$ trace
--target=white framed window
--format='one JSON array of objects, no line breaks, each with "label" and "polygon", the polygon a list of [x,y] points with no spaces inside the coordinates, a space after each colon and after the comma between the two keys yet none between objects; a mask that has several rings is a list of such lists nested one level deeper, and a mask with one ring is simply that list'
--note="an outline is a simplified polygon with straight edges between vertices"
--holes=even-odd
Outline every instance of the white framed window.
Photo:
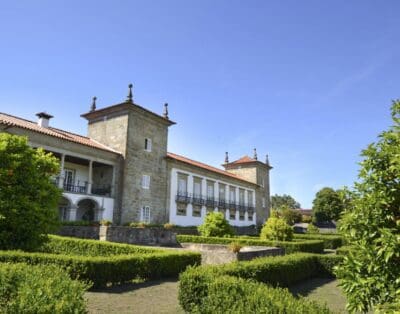
[{"label": "white framed window", "polygon": [[262,207],[266,207],[266,200],[264,196],[262,199]]},{"label": "white framed window", "polygon": [[148,175],[142,175],[142,188],[147,189],[151,188],[150,187],[150,176]]},{"label": "white framed window", "polygon": [[142,206],[141,213],[141,221],[146,223],[150,223],[151,216],[150,211],[150,207],[148,206],[144,206],[143,208]]},{"label": "white framed window", "polygon": [[148,138],[145,138],[145,151],[150,152],[152,151],[152,140]]},{"label": "white framed window", "polygon": [[178,193],[181,195],[185,195],[187,192],[187,176],[183,175],[179,175],[178,178]]},{"label": "white framed window", "polygon": [[182,216],[186,216],[187,206],[187,204],[182,203],[178,203],[177,206],[177,215]]}]

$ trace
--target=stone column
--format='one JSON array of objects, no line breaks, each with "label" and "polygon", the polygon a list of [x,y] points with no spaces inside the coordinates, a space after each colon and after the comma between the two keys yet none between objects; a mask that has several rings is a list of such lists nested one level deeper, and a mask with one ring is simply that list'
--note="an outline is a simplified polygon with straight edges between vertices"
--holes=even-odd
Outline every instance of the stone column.
[{"label": "stone column", "polygon": [[63,188],[64,180],[64,170],[65,158],[65,154],[61,154],[60,167],[60,173],[58,183],[58,187],[62,189]]},{"label": "stone column", "polygon": [[110,197],[115,197],[115,193],[116,187],[115,188],[116,182],[116,167],[115,165],[111,166],[113,167],[112,174],[112,179],[111,186]]},{"label": "stone column", "polygon": [[69,216],[68,220],[71,221],[76,221],[77,211],[77,206],[75,205],[71,205],[70,209],[69,210]]},{"label": "stone column", "polygon": [[[202,178],[201,183],[201,197],[202,199],[206,199],[207,197],[207,186],[206,179],[204,178]],[[206,209],[205,205],[203,205],[202,208],[202,213],[204,212],[204,215],[202,214],[202,217],[205,217],[207,212]]]},{"label": "stone column", "polygon": [[[214,184],[214,201],[220,200],[219,199],[219,186],[217,181],[215,181]],[[214,211],[218,211],[218,205],[214,207]]]},{"label": "stone column", "polygon": [[[188,197],[192,197],[193,195],[193,187],[194,189],[193,176],[190,174],[189,173],[187,180],[187,189]],[[192,217],[193,215],[193,204],[191,203],[190,202],[187,206],[187,215],[188,217]]]},{"label": "stone column", "polygon": [[92,193],[92,183],[93,167],[93,161],[91,160],[89,160],[89,176],[88,180],[87,193],[90,194]]}]

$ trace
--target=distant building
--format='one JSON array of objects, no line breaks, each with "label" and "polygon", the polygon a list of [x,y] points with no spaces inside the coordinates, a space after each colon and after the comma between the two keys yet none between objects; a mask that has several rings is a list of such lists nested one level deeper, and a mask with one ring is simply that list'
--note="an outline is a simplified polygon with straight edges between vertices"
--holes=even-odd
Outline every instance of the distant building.
[{"label": "distant building", "polygon": [[121,224],[134,221],[153,223],[162,223],[169,222],[180,225],[200,225],[208,212],[219,211],[223,213],[232,225],[243,226],[263,223],[269,215],[270,200],[269,171],[273,168],[269,165],[268,158],[263,162],[259,161],[255,149],[253,158],[246,156],[230,163],[226,154],[224,170],[172,153],[167,153],[168,128],[176,123],[168,118],[168,105],[165,104],[163,116],[156,114],[134,103],[130,84],[128,98],[124,102],[101,109],[96,109],[96,98],[94,98],[90,111],[82,115],[88,122],[88,137],[51,127],[50,122],[52,116],[44,112],[37,114],[39,120],[35,122],[0,112],[0,132],[27,136],[31,147],[43,147],[46,151],[51,152],[60,160],[61,169],[54,181],[64,191],[59,206],[60,220],[95,220],[108,219]]}]

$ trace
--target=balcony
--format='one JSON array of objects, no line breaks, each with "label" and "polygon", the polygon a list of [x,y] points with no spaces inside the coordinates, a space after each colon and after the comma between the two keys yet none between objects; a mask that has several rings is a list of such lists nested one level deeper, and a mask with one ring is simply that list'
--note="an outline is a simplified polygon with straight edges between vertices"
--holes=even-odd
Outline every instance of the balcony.
[{"label": "balcony", "polygon": [[201,195],[193,195],[191,198],[193,205],[198,205],[200,206],[205,205],[205,201],[202,197]]},{"label": "balcony", "polygon": [[188,193],[184,192],[178,192],[176,196],[176,202],[182,203],[186,203],[186,204],[191,202],[191,198]]},{"label": "balcony", "polygon": [[[91,193],[89,193],[89,186],[88,182],[79,182],[81,181],[65,183],[65,179],[62,185],[62,189],[66,192],[84,194],[90,194],[102,196],[106,196],[110,197],[111,195],[111,185],[94,185],[92,186]],[[56,177],[53,181],[53,183],[57,186],[61,187],[60,182],[61,178],[60,177]]]}]

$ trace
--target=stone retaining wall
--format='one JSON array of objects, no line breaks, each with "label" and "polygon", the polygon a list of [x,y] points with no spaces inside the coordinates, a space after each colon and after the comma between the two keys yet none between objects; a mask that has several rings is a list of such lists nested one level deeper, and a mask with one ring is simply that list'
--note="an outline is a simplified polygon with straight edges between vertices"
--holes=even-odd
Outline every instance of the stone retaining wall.
[{"label": "stone retaining wall", "polygon": [[251,260],[257,257],[264,257],[269,256],[284,255],[285,253],[283,248],[271,247],[249,246],[244,247],[237,253],[232,252],[227,245],[213,244],[187,243],[181,243],[181,246],[185,249],[201,253],[202,257],[202,264],[222,264],[231,262],[236,261],[244,261]]},{"label": "stone retaining wall", "polygon": [[149,245],[166,246],[177,246],[176,234],[173,231],[162,228],[137,228],[117,226],[62,226],[57,234],[63,236],[74,237],[88,239],[96,239],[113,242],[135,244]]}]

